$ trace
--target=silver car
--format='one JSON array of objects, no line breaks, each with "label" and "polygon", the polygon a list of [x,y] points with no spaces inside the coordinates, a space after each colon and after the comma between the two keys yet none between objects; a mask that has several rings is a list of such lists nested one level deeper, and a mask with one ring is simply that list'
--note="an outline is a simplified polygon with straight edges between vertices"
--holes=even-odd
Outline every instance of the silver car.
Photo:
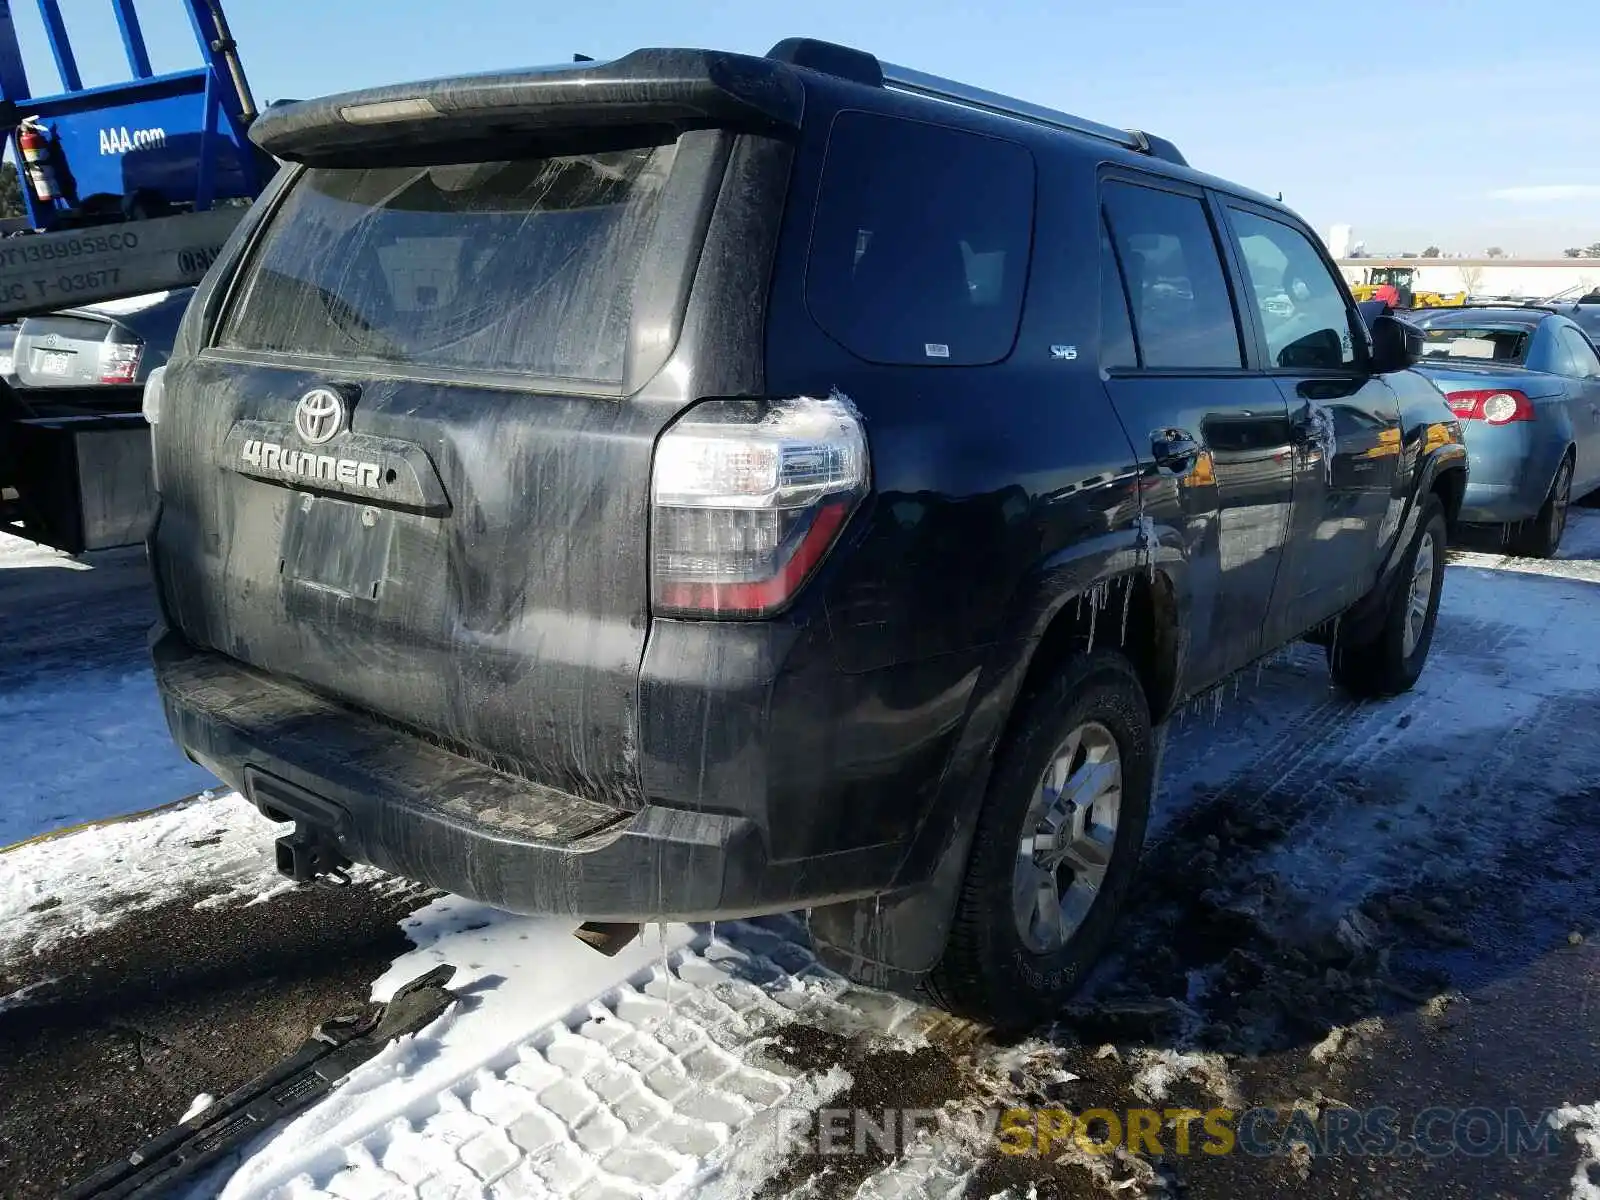
[{"label": "silver car", "polygon": [[40,316],[29,316],[21,322],[12,351],[16,380],[25,388],[79,387],[142,384],[152,370],[166,363],[193,288],[102,302]]}]

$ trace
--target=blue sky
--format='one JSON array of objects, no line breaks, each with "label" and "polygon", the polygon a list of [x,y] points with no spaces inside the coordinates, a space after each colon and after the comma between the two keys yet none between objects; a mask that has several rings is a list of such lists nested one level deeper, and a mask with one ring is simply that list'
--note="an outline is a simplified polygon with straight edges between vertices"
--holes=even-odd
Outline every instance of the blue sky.
[{"label": "blue sky", "polygon": [[[1508,5],[1502,0],[1383,0],[1117,0],[1103,4],[942,0],[818,0],[780,4],[751,0],[578,0],[532,4],[515,0],[224,0],[257,99],[296,98],[373,84],[569,59],[575,50],[605,59],[642,45],[699,45],[761,53],[783,36],[806,35],[846,42],[898,62],[1115,124],[1143,127],[1173,139],[1196,166],[1284,198],[1324,232],[1334,222],[1350,223],[1372,251],[1419,249],[1434,241],[1448,251],[1480,252],[1493,244],[1527,256],[1600,241],[1600,4],[1577,0]],[[108,82],[125,71],[108,0],[61,0],[87,83]],[[193,65],[195,50],[179,0],[138,0],[157,70]],[[54,87],[33,4],[17,0],[16,11],[37,93]]]}]

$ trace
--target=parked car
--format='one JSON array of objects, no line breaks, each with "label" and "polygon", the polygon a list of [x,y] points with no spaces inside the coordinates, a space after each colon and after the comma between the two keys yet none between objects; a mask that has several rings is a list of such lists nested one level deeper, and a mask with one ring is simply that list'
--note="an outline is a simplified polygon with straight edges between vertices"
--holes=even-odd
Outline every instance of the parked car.
[{"label": "parked car", "polygon": [[19,383],[15,371],[14,347],[20,328],[18,322],[7,322],[0,325],[0,381],[14,388]]},{"label": "parked car", "polygon": [[1594,343],[1600,344],[1600,289],[1586,294],[1573,302],[1570,307],[1564,310],[1564,314],[1580,326]]},{"label": "parked car", "polygon": [[1316,234],[1284,205],[1189,168],[1172,145],[901,69],[846,47],[792,39],[765,56],[647,49],[607,63],[389,87],[266,110],[251,136],[289,165],[199,288],[169,365],[146,385],[161,500],[149,547],[164,620],[151,645],[169,725],[187,753],[294,830],[279,840],[279,867],[303,880],[359,860],[509,909],[620,925],[807,909],[818,954],[856,979],[898,987],[925,981],[949,1007],[1009,1027],[1051,1013],[1104,946],[1132,884],[1156,778],[1156,729],[1181,703],[1301,636],[1326,644],[1334,678],[1361,696],[1409,689],[1426,662],[1442,589],[1445,541],[1468,479],[1457,419],[1413,365],[1421,335],[1390,315],[1364,322]]},{"label": "parked car", "polygon": [[25,388],[49,388],[139,384],[167,360],[193,287],[123,299],[105,301],[46,315],[25,317],[20,323],[13,350],[17,382]]},{"label": "parked car", "polygon": [[1514,552],[1543,558],[1557,554],[1571,499],[1600,488],[1600,357],[1579,324],[1557,311],[1521,306],[1468,308],[1417,316],[1424,333],[1423,359],[1417,370],[1435,382],[1463,425],[1472,467],[1460,516],[1463,522],[1501,525]]}]

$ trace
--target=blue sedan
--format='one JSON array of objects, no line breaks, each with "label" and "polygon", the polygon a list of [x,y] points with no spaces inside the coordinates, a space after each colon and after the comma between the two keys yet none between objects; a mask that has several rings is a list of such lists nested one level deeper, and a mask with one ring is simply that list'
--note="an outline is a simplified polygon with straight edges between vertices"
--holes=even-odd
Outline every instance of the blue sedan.
[{"label": "blue sedan", "polygon": [[1469,480],[1460,514],[1462,522],[1501,525],[1513,552],[1534,557],[1553,557],[1559,546],[1570,500],[1600,488],[1600,355],[1584,330],[1565,315],[1548,308],[1473,306],[1412,313],[1411,319],[1424,330],[1423,355],[1417,369],[1439,388],[1462,423],[1469,457]]}]

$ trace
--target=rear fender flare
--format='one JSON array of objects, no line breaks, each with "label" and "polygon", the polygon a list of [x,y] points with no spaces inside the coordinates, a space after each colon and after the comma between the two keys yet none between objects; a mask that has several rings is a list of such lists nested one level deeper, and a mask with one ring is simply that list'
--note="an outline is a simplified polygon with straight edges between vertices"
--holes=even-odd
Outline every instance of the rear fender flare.
[{"label": "rear fender flare", "polygon": [[[995,755],[1010,722],[1033,660],[1053,622],[1077,599],[1142,570],[1160,576],[1177,600],[1179,674],[1186,654],[1189,570],[1177,532],[1157,526],[1148,546],[1140,526],[1082,541],[1040,561],[1019,583],[1006,627],[1011,635],[995,646],[969,701],[962,734],[948,764],[940,791],[910,845],[894,885],[882,896],[813,909],[809,917],[813,942],[822,961],[861,983],[908,992],[936,965],[944,948]],[[1108,625],[1114,629],[1118,616],[1107,614]]]},{"label": "rear fender flare", "polygon": [[1465,445],[1454,440],[1427,450],[1427,429],[1420,429],[1414,434],[1424,448],[1413,472],[1413,481],[1394,537],[1385,555],[1374,587],[1338,619],[1342,635],[1360,641],[1375,624],[1381,623],[1391,594],[1397,583],[1406,554],[1417,534],[1426,498],[1433,493],[1436,483],[1446,472],[1459,471],[1465,477],[1469,469]]}]

